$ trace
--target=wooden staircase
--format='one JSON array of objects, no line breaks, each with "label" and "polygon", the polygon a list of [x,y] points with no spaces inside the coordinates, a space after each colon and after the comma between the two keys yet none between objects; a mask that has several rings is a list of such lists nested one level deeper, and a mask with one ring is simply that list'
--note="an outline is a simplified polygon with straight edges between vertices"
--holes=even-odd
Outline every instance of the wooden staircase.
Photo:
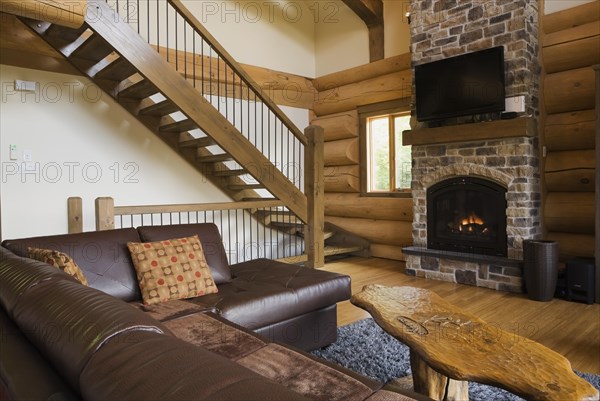
[{"label": "wooden staircase", "polygon": [[[90,1],[83,26],[76,28],[71,28],[21,17],[22,21],[78,69],[212,182],[236,201],[245,201],[257,199],[280,199],[289,211],[278,211],[262,217],[265,224],[274,225],[283,230],[292,230],[302,236],[304,224],[309,222],[307,196],[292,182],[219,110],[186,77],[166,60],[103,1]],[[299,132],[294,134],[302,145],[307,145],[307,139]],[[181,11],[182,5],[176,0],[170,0],[169,4]],[[279,110],[283,124],[290,124],[289,120]],[[192,16],[186,15],[187,21],[194,22]],[[267,103],[272,102],[261,97],[260,102]]]},{"label": "wooden staircase", "polygon": [[[235,200],[261,197],[255,190],[264,189],[274,197],[283,201],[301,220],[306,220],[306,196],[277,169],[269,169],[269,180],[260,180],[261,171],[256,171],[256,166],[270,166],[270,161],[259,151],[179,73],[155,51],[125,22],[121,21],[115,13],[105,2],[90,2],[89,6],[96,9],[96,13],[86,16],[86,22],[79,28],[75,29],[22,18],[23,22],[68,59],[71,63],[157,135],[192,165]],[[241,176],[254,176],[255,181],[249,183]],[[191,131],[199,132],[203,136],[195,137]],[[235,167],[225,162],[236,161]]]}]

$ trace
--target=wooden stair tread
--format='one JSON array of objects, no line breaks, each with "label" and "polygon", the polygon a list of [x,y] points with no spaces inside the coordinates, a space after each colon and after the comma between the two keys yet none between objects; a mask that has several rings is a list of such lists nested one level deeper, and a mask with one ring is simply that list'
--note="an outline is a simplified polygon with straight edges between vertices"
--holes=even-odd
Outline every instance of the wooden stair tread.
[{"label": "wooden stair tread", "polygon": [[233,159],[230,154],[225,153],[223,154],[212,155],[204,156],[198,156],[196,160],[202,163],[207,163],[220,162],[233,160]]},{"label": "wooden stair tread", "polygon": [[224,177],[227,176],[238,176],[248,174],[248,171],[244,169],[232,169],[230,170],[221,170],[212,172],[213,175],[218,176]]},{"label": "wooden stair tread", "polygon": [[45,31],[45,35],[51,38],[59,38],[63,40],[71,42],[74,41],[82,35],[88,28],[86,24],[84,24],[79,28],[75,29],[59,25],[53,24]]},{"label": "wooden stair tread", "polygon": [[185,119],[177,122],[168,124],[160,127],[159,130],[161,132],[166,132],[177,133],[189,131],[194,129],[198,129],[196,123],[189,119]]},{"label": "wooden stair tread", "polygon": [[188,140],[180,141],[179,143],[179,147],[182,148],[200,148],[207,147],[213,145],[217,144],[216,143],[212,138],[208,137],[201,137],[203,138],[199,138]]},{"label": "wooden stair tread", "polygon": [[150,82],[144,79],[136,83],[128,86],[124,89],[119,92],[118,95],[119,98],[142,99],[146,98],[158,92],[158,89]]},{"label": "wooden stair tread", "polygon": [[150,116],[157,116],[161,117],[175,112],[179,110],[178,106],[173,103],[172,101],[168,100],[164,100],[154,104],[150,106],[144,108],[139,111],[139,115]]},{"label": "wooden stair tread", "polygon": [[108,43],[100,36],[94,33],[92,36],[74,50],[73,50],[69,56],[69,58],[88,60],[95,61],[99,61],[103,59],[107,56],[114,51],[113,47]]},{"label": "wooden stair tread", "polygon": [[265,189],[264,185],[260,184],[234,184],[232,185],[228,185],[228,188],[232,190],[237,190],[258,189]]},{"label": "wooden stair tread", "polygon": [[136,73],[136,69],[128,62],[124,58],[119,57],[107,66],[98,72],[93,78],[109,80],[121,81],[127,78]]},{"label": "wooden stair tread", "polygon": [[[324,251],[325,256],[333,256],[347,254],[355,252],[362,251],[364,248],[357,246],[341,247],[333,246],[325,246]],[[285,263],[299,263],[308,261],[308,257],[305,253],[301,255],[284,258],[276,259],[277,261]]]}]

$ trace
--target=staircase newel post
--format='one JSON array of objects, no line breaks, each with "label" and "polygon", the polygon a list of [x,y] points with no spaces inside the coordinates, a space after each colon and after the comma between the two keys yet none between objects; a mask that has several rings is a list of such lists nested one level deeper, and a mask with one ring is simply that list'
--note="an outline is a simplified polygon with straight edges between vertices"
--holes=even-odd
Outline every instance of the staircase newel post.
[{"label": "staircase newel post", "polygon": [[114,221],[114,199],[111,197],[100,197],[95,199],[96,231],[110,230],[115,228]]},{"label": "staircase newel post", "polygon": [[324,173],[324,131],[322,127],[318,126],[310,126],[305,129],[305,134],[308,143],[305,148],[305,158],[304,162],[305,178],[305,194],[307,198],[307,229],[305,235],[305,244],[306,252],[308,257],[307,266],[313,268],[319,268],[324,266]]},{"label": "staircase newel post", "polygon": [[68,233],[79,233],[83,232],[83,214],[82,197],[69,197],[67,201],[68,217]]}]

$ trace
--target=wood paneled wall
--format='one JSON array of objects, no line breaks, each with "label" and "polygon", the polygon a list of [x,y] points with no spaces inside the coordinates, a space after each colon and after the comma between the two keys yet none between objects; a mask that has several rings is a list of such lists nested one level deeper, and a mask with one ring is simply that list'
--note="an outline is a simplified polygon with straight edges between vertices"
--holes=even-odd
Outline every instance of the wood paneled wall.
[{"label": "wood paneled wall", "polygon": [[547,152],[543,169],[545,182],[544,221],[547,238],[559,242],[560,256],[564,260],[574,257],[594,257],[595,232],[594,221],[598,206],[595,202],[595,157],[595,75],[593,66],[600,63],[600,2],[596,1],[581,6],[552,14],[543,17],[542,53],[543,65],[543,97],[542,140]]},{"label": "wood paneled wall", "polygon": [[360,133],[358,107],[404,98],[410,98],[412,75],[410,67],[410,54],[405,54],[337,73],[321,77],[313,81],[313,85],[318,91],[318,98],[313,108],[314,116],[311,123],[324,128],[325,144],[325,214],[326,222],[367,240],[371,243],[370,251],[373,256],[400,260],[404,259],[401,248],[412,244],[412,198],[366,197],[361,196],[360,175],[361,162],[359,144]]}]

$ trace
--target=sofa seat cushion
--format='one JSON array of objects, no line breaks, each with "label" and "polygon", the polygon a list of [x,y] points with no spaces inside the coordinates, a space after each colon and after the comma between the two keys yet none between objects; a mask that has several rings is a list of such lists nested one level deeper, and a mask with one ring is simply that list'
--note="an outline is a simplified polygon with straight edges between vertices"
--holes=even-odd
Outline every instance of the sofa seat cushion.
[{"label": "sofa seat cushion", "polygon": [[21,257],[27,257],[27,247],[50,249],[63,252],[70,256],[81,269],[87,279],[89,286],[126,301],[142,300],[136,276],[127,246],[127,242],[140,242],[140,237],[134,228],[122,229],[28,238],[13,240],[5,240],[2,245]]},{"label": "sofa seat cushion", "polygon": [[360,381],[346,374],[339,370],[317,361],[306,355],[277,344],[271,344],[239,360],[239,364],[291,389],[314,400],[329,401],[361,401],[370,396],[374,390]]},{"label": "sofa seat cushion", "polygon": [[238,364],[203,348],[173,337],[138,331],[120,334],[118,341],[110,341],[94,354],[81,375],[81,394],[86,401],[124,400],[149,400],[171,401],[194,400],[229,401],[308,401],[309,399]]},{"label": "sofa seat cushion", "polygon": [[259,336],[229,322],[223,320],[212,314],[197,313],[170,320],[164,323],[175,336],[195,345],[200,346],[227,358],[235,361],[258,350],[266,345],[266,340]]},{"label": "sofa seat cushion", "polygon": [[165,322],[174,319],[192,314],[214,311],[214,308],[195,304],[184,300],[171,300],[171,301],[149,305],[146,305],[142,302],[135,301],[128,304],[148,314],[155,319],[161,322]]},{"label": "sofa seat cushion", "polygon": [[137,229],[140,236],[143,242],[153,242],[198,235],[201,243],[206,261],[210,268],[214,280],[217,285],[231,281],[231,273],[225,250],[222,241],[219,231],[216,225],[212,223],[201,223],[199,224],[189,224],[158,226],[144,226]]},{"label": "sofa seat cushion", "polygon": [[217,313],[228,320],[250,329],[257,329],[332,305],[351,298],[350,276],[287,264],[267,259],[259,259],[232,265],[231,270],[234,278],[232,282],[219,286],[219,293],[189,300],[204,307],[214,307]]}]

